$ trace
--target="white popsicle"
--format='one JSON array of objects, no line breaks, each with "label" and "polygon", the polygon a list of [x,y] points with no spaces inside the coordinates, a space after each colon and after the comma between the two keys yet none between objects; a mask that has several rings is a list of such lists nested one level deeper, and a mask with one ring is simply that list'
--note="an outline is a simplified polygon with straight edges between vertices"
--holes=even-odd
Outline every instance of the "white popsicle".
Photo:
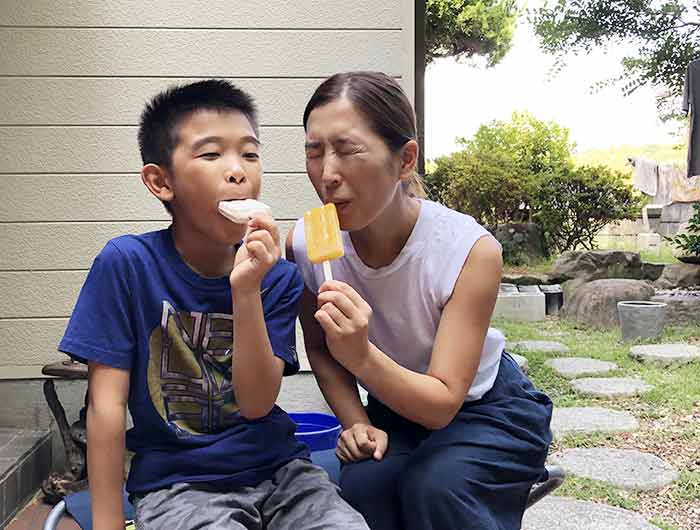
[{"label": "white popsicle", "polygon": [[246,199],[242,200],[222,201],[218,203],[218,210],[222,215],[234,223],[239,224],[246,224],[253,215],[260,213],[271,215],[271,208],[267,205],[254,199]]}]

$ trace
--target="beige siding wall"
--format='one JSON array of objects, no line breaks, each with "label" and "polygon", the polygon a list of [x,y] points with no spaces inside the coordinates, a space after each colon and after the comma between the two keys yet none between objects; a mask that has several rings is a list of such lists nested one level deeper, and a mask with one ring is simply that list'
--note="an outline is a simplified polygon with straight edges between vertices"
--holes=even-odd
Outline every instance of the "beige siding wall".
[{"label": "beige siding wall", "polygon": [[168,219],[161,205],[147,193],[139,178],[140,161],[135,136],[139,113],[146,99],[169,84],[210,77],[228,78],[254,95],[259,104],[265,173],[263,200],[271,204],[285,234],[298,216],[318,202],[304,174],[301,115],[309,95],[323,78],[339,70],[378,69],[397,77],[409,94],[413,96],[414,0],[259,0],[244,2],[185,0],[146,2],[134,0],[31,0],[2,0],[0,6],[0,269],[0,379],[38,375],[41,365],[61,358],[55,349],[92,259],[109,238],[125,233],[137,233],[166,226]]}]

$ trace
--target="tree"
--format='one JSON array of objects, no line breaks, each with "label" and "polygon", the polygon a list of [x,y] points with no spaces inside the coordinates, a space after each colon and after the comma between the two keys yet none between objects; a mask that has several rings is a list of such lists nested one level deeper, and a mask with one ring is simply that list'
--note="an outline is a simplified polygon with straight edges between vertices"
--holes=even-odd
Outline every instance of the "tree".
[{"label": "tree", "polygon": [[503,58],[510,48],[518,14],[514,0],[426,0],[426,62],[430,63],[434,58],[441,57],[471,58],[476,55],[485,56],[489,66],[495,65]]},{"label": "tree", "polygon": [[541,229],[545,251],[551,253],[580,248],[592,249],[597,234],[607,223],[636,218],[640,205],[640,198],[625,181],[625,175],[605,167],[574,167],[571,153],[574,146],[569,139],[569,131],[555,123],[539,121],[527,113],[514,113],[510,122],[495,121],[480,127],[472,140],[460,139],[463,150],[435,159],[433,171],[426,176],[425,183],[430,198],[474,217],[482,224],[491,225],[528,221],[532,221]]},{"label": "tree", "polygon": [[582,247],[589,250],[595,248],[595,237],[607,224],[636,218],[641,206],[641,196],[634,193],[631,187],[626,183],[625,175],[604,166],[582,166],[564,172],[545,175],[539,181],[533,199],[533,220],[542,229],[547,249],[561,252]]},{"label": "tree", "polygon": [[663,0],[659,2],[640,0],[578,0],[572,1],[558,0],[552,5],[548,4],[532,13],[531,18],[543,50],[559,56],[562,63],[566,54],[590,53],[595,47],[628,43],[636,47],[636,52],[622,60],[622,75],[614,81],[623,82],[623,92],[628,95],[641,86],[648,84],[665,90],[658,100],[659,109],[666,112],[667,118],[677,114],[671,112],[671,103],[682,93],[686,68],[690,61],[700,57],[700,4],[695,0]]},{"label": "tree", "polygon": [[472,139],[458,139],[464,150],[436,159],[434,172],[426,176],[426,186],[430,197],[456,209],[470,214],[483,224],[496,224],[528,220],[534,191],[541,176],[547,174],[559,174],[572,168],[571,151],[573,147],[569,140],[568,130],[552,122],[541,122],[528,113],[513,113],[510,123],[496,120],[480,127]]}]

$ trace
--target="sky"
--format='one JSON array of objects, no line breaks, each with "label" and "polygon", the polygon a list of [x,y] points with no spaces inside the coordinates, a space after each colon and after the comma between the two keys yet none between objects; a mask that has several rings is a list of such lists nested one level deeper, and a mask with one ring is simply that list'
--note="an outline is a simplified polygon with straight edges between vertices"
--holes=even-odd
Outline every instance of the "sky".
[{"label": "sky", "polygon": [[549,73],[555,59],[539,50],[538,43],[531,26],[521,17],[514,36],[513,47],[503,61],[493,68],[476,67],[469,64],[460,64],[452,59],[440,59],[427,67],[425,83],[425,146],[426,158],[432,159],[459,149],[455,137],[471,137],[479,126],[495,119],[508,120],[514,111],[528,111],[541,120],[552,120],[570,129],[570,138],[577,144],[577,152],[616,145],[667,144],[677,143],[677,126],[663,124],[658,118],[654,90],[644,86],[629,96],[623,96],[621,86],[613,85],[596,92],[592,88],[595,82],[618,76],[622,70],[620,62],[625,50],[620,47],[607,52],[600,50],[586,56],[568,57],[566,68],[553,78]]}]

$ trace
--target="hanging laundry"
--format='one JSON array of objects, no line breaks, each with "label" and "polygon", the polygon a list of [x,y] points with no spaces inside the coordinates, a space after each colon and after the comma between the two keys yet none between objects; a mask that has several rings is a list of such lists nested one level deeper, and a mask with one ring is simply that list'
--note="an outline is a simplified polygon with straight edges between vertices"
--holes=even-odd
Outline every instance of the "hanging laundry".
[{"label": "hanging laundry", "polygon": [[700,175],[687,178],[684,171],[677,167],[671,185],[671,198],[673,202],[689,203],[694,202],[700,202]]},{"label": "hanging laundry", "polygon": [[698,108],[700,105],[700,60],[695,60],[688,65],[685,82],[682,110],[686,113],[690,112],[690,128],[688,148],[688,158],[687,177],[700,175],[700,112]]},{"label": "hanging laundry", "polygon": [[660,163],[658,166],[658,177],[657,192],[652,202],[657,205],[667,205],[673,202],[672,195],[672,185],[674,180],[678,174],[678,168],[674,164],[668,163]]},{"label": "hanging laundry", "polygon": [[631,158],[630,160],[634,166],[633,181],[633,187],[634,187],[646,195],[654,196],[657,194],[658,182],[658,164],[659,163],[642,158]]}]

